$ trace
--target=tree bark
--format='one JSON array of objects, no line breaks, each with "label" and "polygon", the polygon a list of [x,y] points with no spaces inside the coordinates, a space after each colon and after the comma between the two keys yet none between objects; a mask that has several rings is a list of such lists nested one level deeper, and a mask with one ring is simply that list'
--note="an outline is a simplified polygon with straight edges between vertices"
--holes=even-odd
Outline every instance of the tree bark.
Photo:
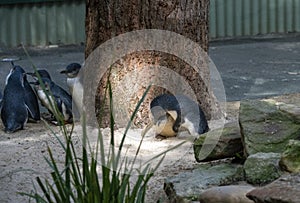
[{"label": "tree bark", "polygon": [[[153,29],[166,30],[174,32],[184,36],[199,44],[206,53],[208,50],[208,22],[209,0],[109,0],[87,0],[86,9],[86,44],[85,57],[87,58],[97,47],[115,36],[132,31],[146,29]],[[153,75],[147,74],[147,69],[151,66],[162,66],[174,71],[186,79],[187,83],[191,86],[196,98],[204,111],[208,119],[217,115],[218,109],[213,95],[210,89],[209,82],[210,77],[208,63],[203,57],[200,62],[203,71],[201,75],[194,70],[191,66],[181,59],[171,54],[157,51],[151,51],[146,50],[133,53],[129,53],[111,66],[111,70],[110,81],[112,85],[114,101],[123,101],[123,104],[116,108],[132,113],[137,102],[142,96],[146,88],[146,85],[139,87],[135,94],[130,96],[117,91],[118,88],[123,90],[134,89],[137,80],[142,80],[150,83],[157,75]],[[136,126],[140,127],[149,122],[149,102],[156,96],[164,92],[169,92],[168,88],[156,87],[152,87],[140,109],[134,122]],[[96,95],[96,109],[98,115],[100,106],[103,102],[104,90],[107,82],[106,75],[99,82],[98,90]],[[130,82],[120,83],[128,74],[135,75]],[[104,118],[102,124],[107,127],[109,119]],[[120,111],[115,115],[121,117],[127,116]],[[180,86],[177,81],[173,81],[169,84]],[[121,122],[117,124],[121,127],[126,124]],[[186,93],[187,90],[182,89],[182,93]],[[108,115],[105,112],[102,116]],[[121,89],[119,85],[123,85]]]}]

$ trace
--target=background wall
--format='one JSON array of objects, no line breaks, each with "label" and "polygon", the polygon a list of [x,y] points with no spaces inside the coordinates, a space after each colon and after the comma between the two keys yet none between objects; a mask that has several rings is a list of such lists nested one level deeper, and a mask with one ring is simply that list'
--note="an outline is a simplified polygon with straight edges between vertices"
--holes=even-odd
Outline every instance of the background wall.
[{"label": "background wall", "polygon": [[296,32],[300,32],[300,0],[210,0],[210,35],[211,39],[222,38],[227,38],[256,35],[260,34],[283,33]]},{"label": "background wall", "polygon": [[77,44],[85,42],[85,27],[84,23],[85,19],[85,1],[79,0],[69,0],[67,1],[41,2],[29,3],[22,3],[4,4],[0,5],[0,46],[17,46],[22,43],[26,45],[41,46],[56,44]]},{"label": "background wall", "polygon": [[[79,44],[85,42],[85,0],[24,0],[0,0],[0,46],[10,47],[19,46],[22,42],[24,45],[39,46],[44,46],[54,44]],[[278,33],[300,32],[300,0],[210,0],[210,40],[228,38],[254,36],[254,35]]]}]

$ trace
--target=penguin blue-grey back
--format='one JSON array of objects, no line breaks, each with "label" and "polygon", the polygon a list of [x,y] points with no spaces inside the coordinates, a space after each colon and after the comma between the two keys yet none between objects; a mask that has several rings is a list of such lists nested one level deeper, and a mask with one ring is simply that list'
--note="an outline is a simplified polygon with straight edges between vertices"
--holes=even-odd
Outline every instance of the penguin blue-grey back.
[{"label": "penguin blue-grey back", "polygon": [[22,129],[27,121],[28,117],[28,111],[30,111],[27,106],[25,102],[24,76],[25,76],[21,69],[17,66],[14,66],[7,77],[6,85],[4,89],[3,100],[2,98],[1,119],[5,128],[5,132],[9,133],[17,131]]}]

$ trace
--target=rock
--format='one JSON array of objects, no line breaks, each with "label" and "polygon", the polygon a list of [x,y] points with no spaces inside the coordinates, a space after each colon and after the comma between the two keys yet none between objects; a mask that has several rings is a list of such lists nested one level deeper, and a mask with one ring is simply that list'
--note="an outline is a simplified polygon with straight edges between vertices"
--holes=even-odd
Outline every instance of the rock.
[{"label": "rock", "polygon": [[242,153],[243,149],[241,138],[240,130],[239,126],[237,122],[232,122],[225,125],[224,128],[218,129],[213,130],[201,136],[195,141],[193,146],[194,152],[195,157],[198,162],[216,160],[230,157],[234,157],[238,154]]},{"label": "rock", "polygon": [[247,158],[247,159],[244,164],[244,168],[246,181],[252,184],[265,184],[275,180],[275,179],[279,178],[282,172],[280,171],[279,162],[281,155],[278,153],[259,153],[251,155]]},{"label": "rock", "polygon": [[269,152],[282,153],[288,143],[288,140],[293,139],[297,139],[300,134],[299,103],[292,104],[288,103],[281,102],[277,102],[276,99],[266,99],[264,100],[252,100],[242,101],[240,105],[239,122],[240,124],[243,144],[246,155],[250,155],[259,152]]},{"label": "rock", "polygon": [[298,120],[300,120],[300,106],[298,106],[291,104],[278,103],[280,110],[289,114],[293,117]]},{"label": "rock", "polygon": [[281,158],[279,163],[281,167],[285,170],[289,172],[295,173],[300,172],[300,141],[298,140],[290,140],[284,152],[282,153]]},{"label": "rock", "polygon": [[290,175],[285,175],[268,185],[264,186],[265,187],[255,189],[248,193],[247,196],[248,197],[252,200],[253,200],[257,203],[300,203],[300,174],[288,174]]},{"label": "rock", "polygon": [[208,188],[212,186],[227,185],[231,184],[237,181],[243,180],[244,178],[243,170],[241,165],[236,165],[225,163],[213,166],[210,164],[204,164],[195,169],[191,171],[181,173],[173,177],[168,178],[165,180],[164,189],[171,203],[181,202],[185,202],[188,200],[199,200],[199,194]]},{"label": "rock", "polygon": [[246,197],[246,194],[256,188],[250,186],[236,185],[232,185],[230,186],[226,186],[214,187],[207,190],[202,193],[201,194],[199,199],[201,203],[253,203],[255,202]]}]

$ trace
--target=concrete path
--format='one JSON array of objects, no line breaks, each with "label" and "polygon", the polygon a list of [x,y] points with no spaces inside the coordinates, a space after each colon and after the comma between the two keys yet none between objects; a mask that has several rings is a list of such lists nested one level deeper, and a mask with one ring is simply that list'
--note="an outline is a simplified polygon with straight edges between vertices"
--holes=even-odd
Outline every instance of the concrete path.
[{"label": "concrete path", "polygon": [[219,42],[214,42],[210,44],[209,54],[221,75],[225,88],[227,99],[227,101],[239,100],[253,98],[262,98],[270,96],[291,93],[300,92],[300,37],[287,37],[289,38],[266,39],[259,39]]}]

